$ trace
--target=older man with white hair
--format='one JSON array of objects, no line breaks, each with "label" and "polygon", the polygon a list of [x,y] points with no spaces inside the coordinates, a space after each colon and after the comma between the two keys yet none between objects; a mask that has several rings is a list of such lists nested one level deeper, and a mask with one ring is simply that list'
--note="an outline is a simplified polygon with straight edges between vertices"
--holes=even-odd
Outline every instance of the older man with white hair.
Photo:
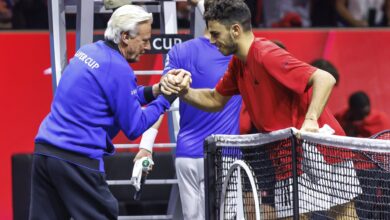
[{"label": "older man with white hair", "polygon": [[[32,193],[29,219],[118,219],[118,204],[109,189],[105,179],[103,156],[114,154],[115,150],[111,140],[120,130],[130,139],[135,139],[155,123],[158,119],[170,106],[171,98],[160,95],[158,83],[148,87],[138,86],[134,73],[128,62],[137,62],[141,54],[150,49],[152,15],[139,6],[125,5],[115,10],[110,19],[105,34],[105,40],[86,45],[79,49],[66,68],[59,84],[51,107],[51,111],[41,124],[35,140],[35,149],[32,176]],[[147,107],[142,110],[141,105],[149,103]]]}]

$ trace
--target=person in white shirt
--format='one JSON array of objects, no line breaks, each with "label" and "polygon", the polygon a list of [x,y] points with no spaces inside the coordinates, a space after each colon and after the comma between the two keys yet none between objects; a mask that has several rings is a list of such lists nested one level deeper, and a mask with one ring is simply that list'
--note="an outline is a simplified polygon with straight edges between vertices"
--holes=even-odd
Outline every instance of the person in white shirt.
[{"label": "person in white shirt", "polygon": [[390,26],[390,0],[355,0],[351,1],[347,0],[336,0],[336,9],[338,13],[343,21],[347,26],[356,27],[382,26]]}]

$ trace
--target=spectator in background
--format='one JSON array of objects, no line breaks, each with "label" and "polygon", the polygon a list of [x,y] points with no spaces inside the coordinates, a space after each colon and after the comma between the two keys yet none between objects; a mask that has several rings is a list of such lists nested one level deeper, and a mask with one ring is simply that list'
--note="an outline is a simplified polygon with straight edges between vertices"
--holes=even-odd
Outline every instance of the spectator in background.
[{"label": "spectator in background", "polygon": [[390,0],[355,0],[351,1],[345,0],[336,0],[336,9],[342,21],[346,26],[357,27],[365,27],[386,26],[390,26],[389,16],[390,14]]},{"label": "spectator in background", "polygon": [[348,136],[359,137],[369,137],[377,133],[386,129],[390,129],[390,119],[385,113],[371,108],[369,96],[363,91],[359,91],[352,94],[349,98],[349,108],[340,113],[336,114],[336,119],[338,120]]},{"label": "spectator in background", "polygon": [[309,12],[310,0],[263,0],[264,25],[267,27],[309,27],[310,25]]},{"label": "spectator in background", "polygon": [[4,0],[0,0],[0,29],[8,29],[12,28],[12,22],[11,24],[12,18],[12,6],[10,1]]},{"label": "spectator in background", "polygon": [[[188,5],[194,5],[194,2],[202,2],[199,0],[187,0],[188,4],[184,2],[177,2],[177,6],[178,26],[181,27],[189,27],[190,25],[190,13],[191,9]],[[251,21],[253,27],[257,27],[258,26],[261,19],[259,16],[261,16],[261,14],[259,14],[259,7],[261,7],[260,1],[256,0],[244,0],[244,1],[248,6],[250,10],[252,16]]]},{"label": "spectator in background", "polygon": [[[114,11],[120,7],[124,5],[126,5],[131,4],[131,0],[103,0],[103,4],[104,4],[106,10],[112,10]],[[69,0],[67,1],[70,2]],[[76,3],[75,1],[74,3]]]},{"label": "spectator in background", "polygon": [[339,75],[338,71],[334,65],[329,61],[325,59],[317,59],[313,61],[310,64],[313,66],[326,71],[328,72],[335,78],[336,82],[335,86],[337,86],[339,83]]},{"label": "spectator in background", "polygon": [[[388,173],[381,170],[376,163],[371,160],[369,152],[355,151],[354,166],[363,191],[355,200],[356,209],[359,219],[390,219],[388,212],[389,208],[389,192],[390,182]],[[352,94],[349,98],[349,108],[346,110],[336,115],[336,117],[344,129],[348,136],[359,137],[369,137],[379,132],[390,128],[390,121],[385,113],[371,109],[370,101],[368,96],[365,92],[359,91]],[[381,195],[378,195],[377,190],[378,189],[382,191]]]},{"label": "spectator in background", "polygon": [[15,0],[14,2],[12,24],[14,29],[48,29],[48,13],[47,0]]},{"label": "spectator in background", "polygon": [[335,0],[311,0],[310,3],[310,14],[311,26],[314,27],[336,27],[337,25],[337,13],[335,7]]},{"label": "spectator in background", "polygon": [[186,3],[188,2],[176,2],[177,15],[178,27],[181,28],[187,28],[190,26],[191,8],[189,4]]},{"label": "spectator in background", "polygon": [[251,22],[253,27],[258,27],[259,23],[259,20],[258,13],[262,13],[257,10],[259,10],[258,6],[261,2],[262,1],[254,0],[244,0],[244,1],[248,6],[250,10],[252,16],[251,18]]}]

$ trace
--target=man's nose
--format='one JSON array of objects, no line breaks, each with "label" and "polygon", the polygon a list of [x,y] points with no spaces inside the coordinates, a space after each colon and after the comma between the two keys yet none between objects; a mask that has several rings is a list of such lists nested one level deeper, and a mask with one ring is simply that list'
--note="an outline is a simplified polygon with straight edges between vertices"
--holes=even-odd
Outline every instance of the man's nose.
[{"label": "man's nose", "polygon": [[147,41],[144,47],[145,50],[151,50],[151,45],[150,41]]}]

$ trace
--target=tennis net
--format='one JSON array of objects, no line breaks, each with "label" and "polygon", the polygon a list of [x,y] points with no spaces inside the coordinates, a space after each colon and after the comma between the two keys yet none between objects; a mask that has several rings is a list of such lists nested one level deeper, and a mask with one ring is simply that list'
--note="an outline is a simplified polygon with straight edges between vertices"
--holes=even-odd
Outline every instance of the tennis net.
[{"label": "tennis net", "polygon": [[390,219],[390,171],[389,167],[390,141],[377,139],[389,139],[390,131],[386,131],[371,138],[355,138],[315,133],[301,133],[300,139],[296,138],[297,129],[289,128],[265,134],[239,135],[212,135],[205,142],[205,179],[206,201],[206,215],[208,219],[261,219],[306,219]]}]

